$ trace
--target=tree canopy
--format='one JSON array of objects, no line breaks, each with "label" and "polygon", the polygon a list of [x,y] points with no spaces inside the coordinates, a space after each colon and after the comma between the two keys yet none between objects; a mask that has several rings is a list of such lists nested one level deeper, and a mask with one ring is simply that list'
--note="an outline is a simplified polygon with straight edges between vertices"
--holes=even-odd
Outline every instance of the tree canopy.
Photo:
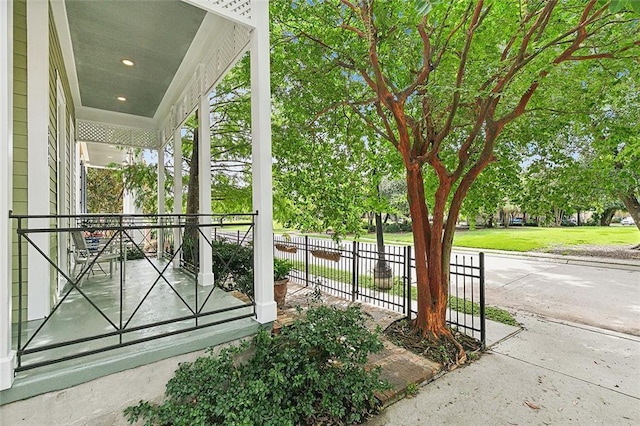
[{"label": "tree canopy", "polygon": [[[360,133],[384,142],[393,149],[405,172],[414,238],[418,284],[418,317],[415,325],[431,338],[452,337],[444,326],[450,253],[456,221],[472,186],[482,171],[509,151],[501,149],[509,143],[507,131],[520,117],[533,110],[552,110],[564,99],[558,81],[572,87],[588,78],[584,64],[602,61],[628,61],[638,57],[640,42],[628,36],[639,33],[637,16],[631,13],[629,2],[602,3],[597,1],[529,1],[513,2],[491,1],[377,1],[369,0],[301,1],[281,0],[273,2],[274,36],[274,61],[283,71],[275,95],[284,99],[279,104],[285,116],[282,126],[306,121],[307,140],[316,140],[317,135],[330,134],[328,141],[336,138],[332,126],[338,113],[359,118]],[[335,148],[348,145],[349,139],[341,138]],[[377,164],[384,163],[389,157],[378,158]]]}]

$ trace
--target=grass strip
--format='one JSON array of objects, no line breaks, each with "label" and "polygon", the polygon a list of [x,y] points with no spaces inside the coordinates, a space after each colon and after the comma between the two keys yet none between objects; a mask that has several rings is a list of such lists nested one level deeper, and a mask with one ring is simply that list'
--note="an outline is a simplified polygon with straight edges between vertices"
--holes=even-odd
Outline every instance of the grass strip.
[{"label": "grass strip", "polygon": [[[309,274],[316,277],[320,277],[346,284],[352,284],[352,274],[350,271],[314,264],[309,265]],[[480,307],[478,303],[453,296],[449,296],[449,307],[453,310],[465,314],[476,316],[480,316]],[[497,307],[489,306],[485,306],[485,315],[487,319],[501,323],[514,326],[518,326],[519,324],[508,311]],[[358,274],[359,286],[369,289],[376,289],[373,278],[369,275],[364,275]],[[396,277],[393,287],[387,290],[376,290],[390,294],[399,296],[403,294],[402,288],[403,284],[400,278]],[[292,261],[293,268],[304,272],[304,261]],[[417,288],[412,285],[411,292],[411,300],[417,300]]]}]

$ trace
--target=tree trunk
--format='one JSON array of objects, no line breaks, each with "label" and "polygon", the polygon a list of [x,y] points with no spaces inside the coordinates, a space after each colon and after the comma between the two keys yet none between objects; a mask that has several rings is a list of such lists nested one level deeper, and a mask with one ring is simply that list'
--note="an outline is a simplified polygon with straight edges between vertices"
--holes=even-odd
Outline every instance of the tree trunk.
[{"label": "tree trunk", "polygon": [[640,231],[640,202],[633,192],[629,191],[628,193],[621,193],[620,196],[621,201],[623,202],[627,210],[635,222],[636,226]]},{"label": "tree trunk", "polygon": [[557,227],[561,226],[563,215],[564,217],[564,212],[563,210],[556,207],[554,207],[554,216],[555,226]]},{"label": "tree trunk", "polygon": [[384,241],[382,219],[380,213],[375,213],[376,237],[377,247],[377,251],[378,259],[375,267],[376,271],[387,271],[388,269],[386,262],[386,255]]},{"label": "tree trunk", "polygon": [[444,276],[442,269],[442,218],[434,223],[432,228],[428,220],[428,213],[425,200],[423,175],[420,166],[414,164],[407,167],[407,181],[409,208],[411,213],[415,253],[418,313],[414,325],[421,330],[424,336],[432,340],[436,340],[442,337],[451,335],[446,326],[446,317],[448,276]]},{"label": "tree trunk", "polygon": [[[198,223],[198,217],[188,215],[196,215],[199,210],[199,167],[198,126],[193,131],[193,142],[192,153],[190,161],[190,170],[188,183],[186,212],[187,216],[184,235],[183,252],[183,258],[185,262],[197,268],[199,260],[199,247],[198,228],[193,225]],[[196,123],[197,121],[197,111],[196,113]]]},{"label": "tree trunk", "polygon": [[386,262],[386,252],[384,242],[382,218],[380,213],[375,213],[376,230],[377,252],[378,259],[374,267],[373,274],[375,284],[378,289],[383,290],[388,290],[392,288],[394,284],[393,272]]},{"label": "tree trunk", "polygon": [[599,219],[599,225],[602,226],[610,226],[611,222],[616,210],[615,208],[607,208],[609,209],[605,209]]}]

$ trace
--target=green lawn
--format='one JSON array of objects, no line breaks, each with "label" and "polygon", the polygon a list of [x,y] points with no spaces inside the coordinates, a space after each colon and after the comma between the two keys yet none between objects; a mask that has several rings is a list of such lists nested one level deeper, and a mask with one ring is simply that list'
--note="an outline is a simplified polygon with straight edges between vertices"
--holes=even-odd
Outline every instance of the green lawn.
[{"label": "green lawn", "polygon": [[[564,227],[558,228],[514,227],[506,229],[481,229],[472,231],[466,230],[457,230],[454,240],[454,246],[464,247],[513,251],[521,251],[543,250],[558,246],[566,246],[586,244],[599,245],[632,245],[640,243],[640,231],[635,227],[611,226],[613,227]],[[406,244],[412,243],[412,235],[408,233],[399,233],[397,234],[385,234],[385,242],[389,244],[397,243]],[[366,241],[375,241],[375,234],[368,234],[361,240]]]},{"label": "green lawn", "polygon": [[[322,277],[336,282],[340,282],[346,284],[351,284],[352,280],[351,271],[312,264],[309,264],[309,274],[318,277]],[[474,302],[453,296],[449,296],[449,305],[452,310],[475,316],[480,316],[480,308],[479,304]],[[487,319],[510,325],[518,326],[517,322],[509,312],[503,309],[492,306],[486,306],[485,313]],[[378,290],[382,293],[386,293],[392,296],[401,296],[403,293],[403,284],[400,278],[396,277],[395,282],[392,288],[387,290]],[[358,282],[361,287],[372,289],[376,289],[373,279],[370,275],[363,275],[361,273],[358,277]],[[292,261],[293,267],[304,272],[304,262],[298,261]],[[412,300],[417,300],[417,287],[411,287],[411,296]]]}]

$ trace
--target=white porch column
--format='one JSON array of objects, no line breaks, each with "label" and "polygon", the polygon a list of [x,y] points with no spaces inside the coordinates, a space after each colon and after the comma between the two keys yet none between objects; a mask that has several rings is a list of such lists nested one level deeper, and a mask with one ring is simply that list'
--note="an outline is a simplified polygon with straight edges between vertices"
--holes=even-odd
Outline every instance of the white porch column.
[{"label": "white porch column", "polygon": [[[211,150],[210,145],[211,141],[210,128],[210,106],[208,93],[202,93],[200,99],[198,113],[199,184],[199,214],[204,215],[199,218],[201,224],[211,224],[211,215],[212,211],[211,204],[211,175],[210,154]],[[213,285],[214,281],[212,269],[212,263],[211,234],[212,228],[208,226],[200,228],[202,234],[199,235],[199,263],[198,284],[204,286],[208,286]]]},{"label": "white porch column", "polygon": [[[174,169],[174,205],[173,210],[174,214],[182,214],[182,168],[181,127],[177,127],[174,131],[173,142],[173,147],[174,151],[173,155]],[[173,232],[173,237],[174,245],[173,249],[177,252],[173,260],[173,267],[179,269],[180,265],[181,252],[177,249],[181,246],[181,229],[175,228]],[[178,218],[173,219],[177,222]]]},{"label": "white porch column", "polygon": [[[28,94],[27,98],[28,116],[28,215],[50,215],[50,198],[49,136],[48,132],[49,116],[49,41],[48,2],[27,2],[27,74]],[[28,250],[28,303],[28,319],[40,319],[50,314],[50,305],[51,267],[49,262],[30,244]],[[50,234],[46,233],[31,234],[32,241],[41,249],[45,256],[50,256]],[[28,222],[30,228],[50,228],[49,219],[33,219]]]},{"label": "white porch column", "polygon": [[[164,145],[158,149],[157,179],[157,213],[161,216],[158,220],[158,225],[162,225],[164,221],[161,215],[164,215],[165,211],[165,189],[164,185],[165,175],[165,170],[164,166],[165,162],[165,148]],[[158,259],[162,259],[164,251],[164,229],[157,229],[156,244],[156,252]]]},{"label": "white porch column", "polygon": [[0,2],[0,68],[0,390],[11,388],[14,378],[15,360],[15,351],[12,351],[12,325],[11,321],[12,313],[12,224],[7,213],[12,209],[13,139],[13,8],[13,2]]},{"label": "white porch column", "polygon": [[[135,199],[135,195],[134,191],[130,191],[125,188],[123,195],[123,202],[122,213],[126,215],[136,214]],[[135,161],[135,158],[132,152],[129,151],[126,155],[126,161],[125,159],[127,165],[133,165]]]},{"label": "white porch column", "polygon": [[252,195],[253,209],[258,212],[254,234],[254,264],[255,296],[257,319],[259,323],[268,323],[276,320],[277,312],[273,289],[273,247],[272,178],[270,80],[269,33],[268,0],[252,0],[252,19],[255,19],[256,27],[252,34],[250,59],[251,69],[252,146]]}]

